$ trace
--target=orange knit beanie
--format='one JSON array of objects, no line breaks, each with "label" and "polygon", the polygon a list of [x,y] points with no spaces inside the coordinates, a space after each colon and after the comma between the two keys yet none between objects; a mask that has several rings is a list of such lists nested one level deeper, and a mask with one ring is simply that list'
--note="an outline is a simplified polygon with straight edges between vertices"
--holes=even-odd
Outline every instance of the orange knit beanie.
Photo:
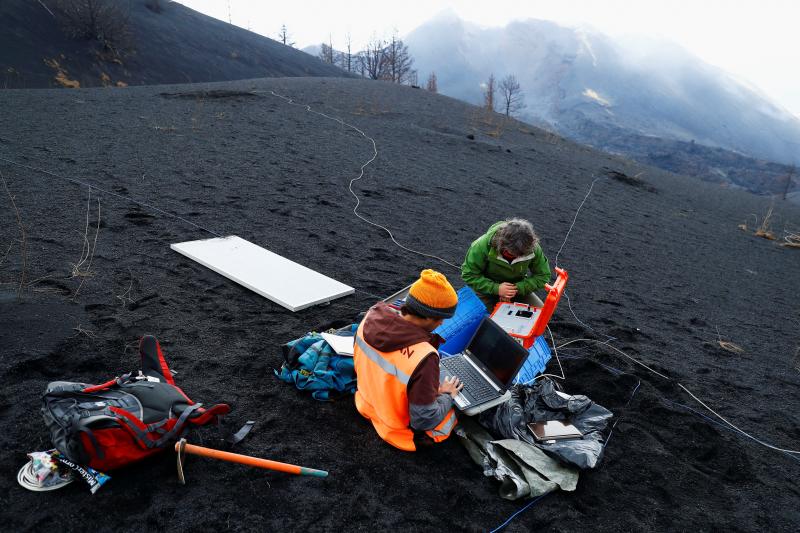
[{"label": "orange knit beanie", "polygon": [[407,306],[421,316],[432,318],[449,318],[454,315],[458,299],[456,292],[443,274],[431,269],[421,271],[420,277],[411,287],[406,302]]}]

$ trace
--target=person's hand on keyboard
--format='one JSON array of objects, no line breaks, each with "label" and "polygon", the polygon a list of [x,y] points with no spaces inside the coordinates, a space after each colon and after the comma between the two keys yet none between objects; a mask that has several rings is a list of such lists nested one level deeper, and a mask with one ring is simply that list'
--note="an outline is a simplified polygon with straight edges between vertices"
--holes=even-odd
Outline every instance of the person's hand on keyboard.
[{"label": "person's hand on keyboard", "polygon": [[439,394],[450,394],[454,399],[458,395],[464,386],[458,378],[454,376],[448,376],[440,385],[438,390]]}]

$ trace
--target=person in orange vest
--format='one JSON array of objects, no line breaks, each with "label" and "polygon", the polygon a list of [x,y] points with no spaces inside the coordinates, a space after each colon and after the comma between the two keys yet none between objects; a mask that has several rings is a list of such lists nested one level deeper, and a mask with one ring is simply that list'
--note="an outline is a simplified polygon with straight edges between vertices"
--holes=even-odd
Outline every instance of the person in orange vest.
[{"label": "person in orange vest", "polygon": [[369,310],[357,330],[354,346],[354,364],[357,380],[355,401],[358,412],[371,421],[378,434],[388,443],[402,450],[410,451],[442,441],[449,437],[456,423],[453,400],[463,387],[457,378],[440,383],[439,355],[437,349],[444,340],[433,332],[445,319],[453,316],[458,300],[456,293],[444,275],[433,270],[427,269],[421,272],[420,277],[411,287],[405,302],[399,311],[380,301]]}]

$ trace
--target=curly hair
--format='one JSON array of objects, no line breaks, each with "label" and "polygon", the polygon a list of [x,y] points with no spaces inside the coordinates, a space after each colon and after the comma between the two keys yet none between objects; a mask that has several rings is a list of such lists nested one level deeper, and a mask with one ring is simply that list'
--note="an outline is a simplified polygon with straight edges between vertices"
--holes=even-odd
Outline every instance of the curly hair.
[{"label": "curly hair", "polygon": [[534,230],[531,224],[527,220],[516,218],[512,218],[504,221],[498,228],[491,240],[491,245],[499,252],[505,250],[517,257],[525,256],[533,252],[540,239]]}]

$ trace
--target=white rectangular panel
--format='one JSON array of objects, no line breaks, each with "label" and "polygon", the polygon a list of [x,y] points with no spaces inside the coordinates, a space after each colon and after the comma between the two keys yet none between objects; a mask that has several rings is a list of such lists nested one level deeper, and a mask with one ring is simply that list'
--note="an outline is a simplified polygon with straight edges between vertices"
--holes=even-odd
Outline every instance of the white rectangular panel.
[{"label": "white rectangular panel", "polygon": [[227,237],[171,244],[170,248],[181,254],[292,311],[296,311],[354,293],[353,288],[236,236]]}]

